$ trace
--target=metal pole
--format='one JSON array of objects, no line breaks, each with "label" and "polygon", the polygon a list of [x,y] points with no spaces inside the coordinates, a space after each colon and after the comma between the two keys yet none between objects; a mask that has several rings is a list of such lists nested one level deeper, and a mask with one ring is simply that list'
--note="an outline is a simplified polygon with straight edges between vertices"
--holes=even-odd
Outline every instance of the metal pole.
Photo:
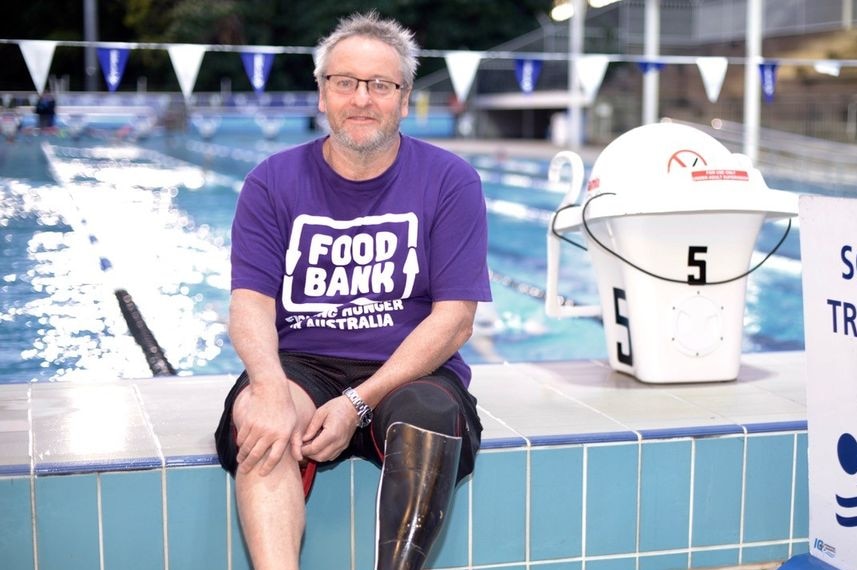
[{"label": "metal pole", "polygon": [[[88,42],[94,42],[98,41],[97,0],[84,0],[84,39]],[[85,46],[85,89],[88,91],[96,91],[98,87],[96,48],[92,45]]]},{"label": "metal pole", "polygon": [[[645,36],[645,56],[647,61],[652,62],[659,56],[660,24],[660,0],[646,0],[644,32]],[[643,78],[643,124],[649,124],[657,122],[659,113],[659,71],[654,68],[646,71]]]},{"label": "metal pole", "polygon": [[755,163],[758,158],[758,154],[760,119],[760,100],[761,84],[759,65],[762,60],[761,54],[762,48],[762,34],[763,0],[748,0],[747,9],[746,52],[744,100],[744,129],[743,152]]},{"label": "metal pole", "polygon": [[574,61],[581,56],[583,52],[586,5],[586,0],[573,0],[574,13],[569,22],[569,59],[568,70],[569,76],[568,139],[570,148],[576,150],[581,148],[583,144],[583,117],[581,105],[582,97],[582,88],[579,77],[574,68]]}]

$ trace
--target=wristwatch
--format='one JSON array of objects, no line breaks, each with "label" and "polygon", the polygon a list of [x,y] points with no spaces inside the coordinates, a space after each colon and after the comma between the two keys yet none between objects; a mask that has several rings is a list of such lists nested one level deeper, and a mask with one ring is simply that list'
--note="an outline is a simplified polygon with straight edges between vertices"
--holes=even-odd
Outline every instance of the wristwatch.
[{"label": "wristwatch", "polygon": [[369,425],[373,418],[373,414],[372,410],[353,388],[347,387],[342,393],[345,397],[349,399],[357,412],[358,416],[358,427],[362,428]]}]

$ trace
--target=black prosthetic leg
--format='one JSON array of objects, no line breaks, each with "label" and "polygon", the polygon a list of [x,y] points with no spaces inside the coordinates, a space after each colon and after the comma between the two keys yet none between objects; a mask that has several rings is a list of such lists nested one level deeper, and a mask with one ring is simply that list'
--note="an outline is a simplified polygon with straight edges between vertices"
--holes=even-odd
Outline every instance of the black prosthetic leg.
[{"label": "black prosthetic leg", "polygon": [[376,570],[421,570],[431,548],[447,517],[455,486],[461,447],[461,439],[421,429],[405,423],[393,423],[387,430],[385,454],[379,490],[376,533],[377,537]]}]

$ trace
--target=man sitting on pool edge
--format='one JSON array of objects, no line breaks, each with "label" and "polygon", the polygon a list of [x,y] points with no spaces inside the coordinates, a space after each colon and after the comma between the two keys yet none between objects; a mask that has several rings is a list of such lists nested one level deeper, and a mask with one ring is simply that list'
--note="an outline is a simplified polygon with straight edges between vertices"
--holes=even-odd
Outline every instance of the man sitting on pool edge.
[{"label": "man sitting on pool edge", "polygon": [[477,302],[491,299],[486,261],[487,241],[485,206],[479,177],[471,166],[451,153],[400,134],[417,65],[414,35],[394,21],[381,19],[375,12],[347,18],[317,46],[315,77],[319,87],[319,109],[329,121],[331,135],[268,157],[248,175],[238,201],[232,232],[232,293],[229,334],[245,369],[230,391],[216,436],[220,463],[235,476],[241,525],[255,569],[297,569],[305,520],[305,498],[316,462],[338,461],[351,456],[363,457],[383,466],[378,494],[376,562],[377,570],[421,570],[445,519],[456,483],[472,472],[482,430],[473,396],[467,390],[471,371],[457,352],[470,336]]}]

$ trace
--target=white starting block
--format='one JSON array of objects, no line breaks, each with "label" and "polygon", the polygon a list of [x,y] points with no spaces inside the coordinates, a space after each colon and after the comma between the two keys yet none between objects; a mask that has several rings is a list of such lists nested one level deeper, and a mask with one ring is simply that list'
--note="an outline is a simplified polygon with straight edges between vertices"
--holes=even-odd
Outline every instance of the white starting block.
[{"label": "white starting block", "polygon": [[[620,136],[605,148],[594,164],[581,205],[576,203],[582,191],[583,163],[578,155],[566,151],[558,154],[551,165],[552,179],[563,161],[572,162],[572,185],[552,219],[548,234],[547,315],[558,317],[602,314],[611,367],[645,382],[660,383],[734,380],[737,376],[740,360],[747,273],[758,233],[764,219],[796,216],[798,209],[798,195],[769,188],[746,156],[730,152],[714,138],[692,127],[670,123],[641,126]],[[601,302],[599,307],[560,306],[558,301],[561,234],[582,232],[595,270]]]}]

